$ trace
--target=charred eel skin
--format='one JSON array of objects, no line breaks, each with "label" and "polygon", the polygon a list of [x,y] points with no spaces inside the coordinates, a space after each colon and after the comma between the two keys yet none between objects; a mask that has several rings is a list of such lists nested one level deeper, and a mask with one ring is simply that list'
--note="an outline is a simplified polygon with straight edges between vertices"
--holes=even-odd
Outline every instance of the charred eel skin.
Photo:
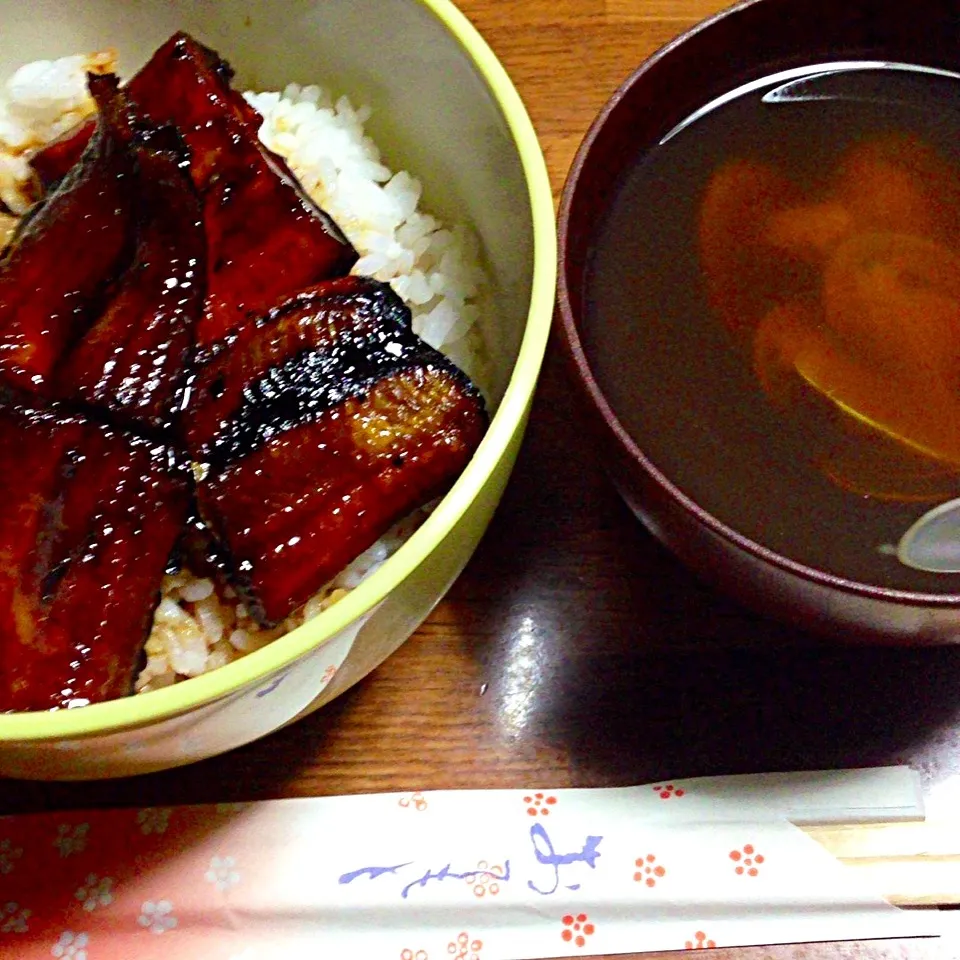
[{"label": "charred eel skin", "polygon": [[378,378],[421,361],[445,364],[445,360],[412,333],[409,310],[388,285],[366,277],[348,276],[318,284],[293,296],[223,342],[210,361],[200,366],[192,379],[188,412],[183,422],[183,441],[192,458],[217,468],[248,453],[278,433],[311,418],[348,397],[364,393]]},{"label": "charred eel skin", "polygon": [[271,311],[258,326],[247,329],[197,375],[188,411],[185,444],[206,473],[197,488],[201,513],[230,556],[233,575],[255,615],[266,625],[283,619],[405,515],[446,492],[475,451],[488,426],[482,396],[456,367],[412,333],[409,310],[387,285],[367,278],[351,277],[316,286]]},{"label": "charred eel skin", "polygon": [[183,527],[191,499],[185,470],[174,465],[169,449],[75,415],[0,405],[0,450],[6,462],[0,473],[0,711],[49,710],[108,700],[131,693],[140,654],[150,627],[168,557]]}]

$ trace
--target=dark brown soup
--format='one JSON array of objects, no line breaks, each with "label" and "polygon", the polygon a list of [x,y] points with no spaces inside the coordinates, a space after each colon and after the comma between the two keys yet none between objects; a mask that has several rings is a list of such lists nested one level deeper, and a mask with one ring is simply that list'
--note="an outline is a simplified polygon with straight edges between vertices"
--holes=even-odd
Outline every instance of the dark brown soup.
[{"label": "dark brown soup", "polygon": [[784,556],[850,579],[906,590],[956,593],[959,578],[913,570],[898,561],[892,549],[913,521],[931,506],[960,495],[960,78],[913,66],[857,63],[821,65],[776,75],[738,90],[703,109],[639,154],[618,189],[616,202],[598,229],[587,272],[583,338],[592,367],[620,421],[656,466],[678,487],[723,523]]}]

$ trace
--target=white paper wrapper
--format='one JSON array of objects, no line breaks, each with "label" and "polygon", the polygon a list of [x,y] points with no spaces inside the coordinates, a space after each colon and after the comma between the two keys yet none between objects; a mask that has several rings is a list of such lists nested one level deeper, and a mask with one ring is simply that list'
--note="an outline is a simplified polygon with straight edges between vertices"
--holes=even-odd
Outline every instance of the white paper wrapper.
[{"label": "white paper wrapper", "polygon": [[790,822],[882,821],[923,815],[917,785],[908,769],[705,779],[608,790],[455,791],[289,800],[249,804],[42,815],[0,819],[0,956],[81,960],[270,960],[305,956],[400,960],[499,960],[791,942],[928,935],[937,932],[931,914],[894,909],[873,891],[857,889],[849,870]]}]

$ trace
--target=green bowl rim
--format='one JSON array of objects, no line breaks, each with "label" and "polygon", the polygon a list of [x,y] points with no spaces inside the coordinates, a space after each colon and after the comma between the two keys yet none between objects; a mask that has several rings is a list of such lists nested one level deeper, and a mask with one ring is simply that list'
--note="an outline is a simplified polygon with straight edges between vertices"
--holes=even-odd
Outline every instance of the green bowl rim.
[{"label": "green bowl rim", "polygon": [[547,342],[555,300],[557,245],[553,197],[543,153],[525,106],[503,66],[471,22],[450,0],[417,0],[442,22],[471,59],[495,97],[516,143],[529,192],[534,244],[532,289],[524,336],[504,397],[474,458],[431,516],[382,567],[336,604],[302,626],[245,657],[205,674],[160,690],[71,710],[0,715],[0,742],[57,739],[100,735],[143,726],[185,713],[264,681],[325,643],[378,604],[412,573],[454,528],[496,469],[525,414],[538,377]]}]

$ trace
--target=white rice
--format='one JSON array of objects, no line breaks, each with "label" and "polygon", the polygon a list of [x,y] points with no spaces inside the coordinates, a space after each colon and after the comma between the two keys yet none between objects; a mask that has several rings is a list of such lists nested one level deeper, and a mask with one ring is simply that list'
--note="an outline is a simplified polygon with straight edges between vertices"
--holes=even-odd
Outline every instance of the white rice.
[{"label": "white rice", "polygon": [[186,568],[165,577],[161,589],[161,599],[146,646],[147,661],[136,682],[137,693],[168,686],[182,679],[204,673],[244,656],[308,621],[339,600],[382,565],[416,529],[429,513],[430,507],[418,511],[395,526],[282,623],[269,629],[258,625],[230,587],[217,584],[213,579],[197,577]]},{"label": "white rice", "polygon": [[[392,172],[363,128],[372,111],[366,106],[355,108],[345,95],[336,100],[320,86],[291,84],[282,92],[245,93],[245,97],[265,118],[259,135],[264,144],[285,159],[309,195],[334,218],[361,256],[352,272],[388,282],[412,310],[414,331],[435,349],[440,349],[484,389],[487,362],[477,323],[486,293],[478,240],[464,226],[447,227],[419,207],[422,184],[406,171]],[[146,646],[147,662],[136,683],[137,692],[155,690],[219,667],[259,648],[322,612],[376,570],[410,535],[430,511],[428,506],[401,522],[354,561],[285,622],[270,630],[259,627],[233,592],[185,569],[164,578],[161,599]],[[84,84],[87,69],[112,70],[113,52],[29,64],[19,69],[0,92],[0,200],[16,215],[27,211],[32,198],[32,179],[27,162],[30,153],[95,111]],[[0,213],[0,244],[16,221]]]},{"label": "white rice", "polygon": [[115,68],[116,55],[113,50],[86,55],[76,55],[53,61],[36,61],[20,67],[7,81],[0,96],[0,199],[13,214],[23,215],[34,200],[33,177],[28,162],[29,152],[51,141],[94,113],[95,105],[87,90],[86,72],[110,72]]}]

